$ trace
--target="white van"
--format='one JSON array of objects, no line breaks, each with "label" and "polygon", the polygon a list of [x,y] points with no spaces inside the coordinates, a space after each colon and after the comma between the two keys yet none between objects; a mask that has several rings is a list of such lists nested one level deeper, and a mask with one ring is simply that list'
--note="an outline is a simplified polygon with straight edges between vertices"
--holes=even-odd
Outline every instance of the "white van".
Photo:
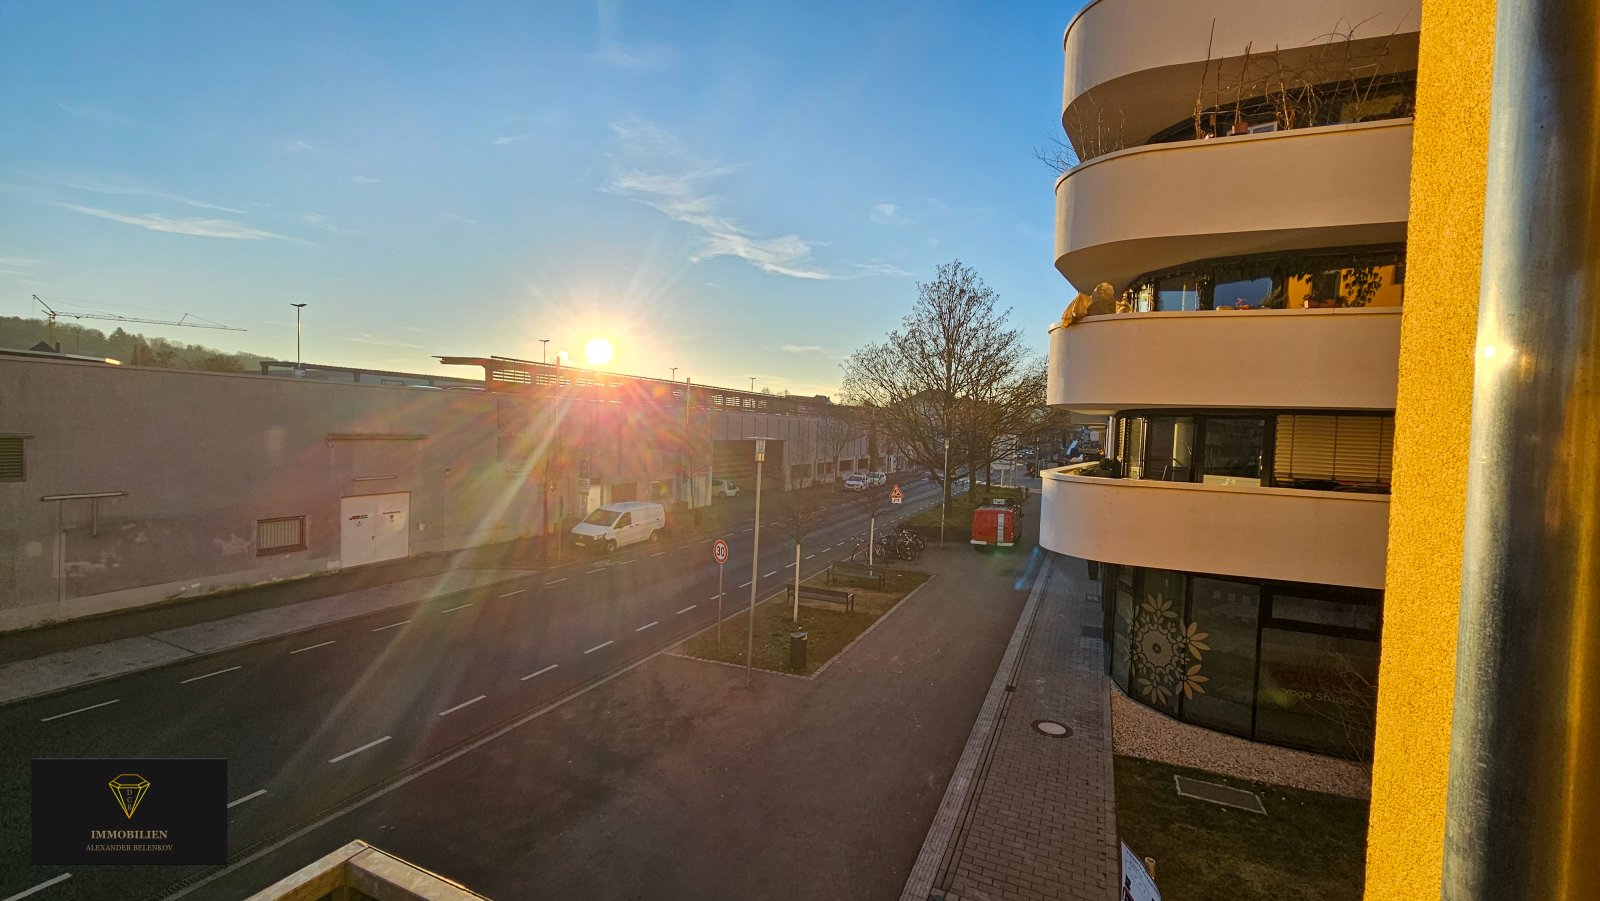
[{"label": "white van", "polygon": [[597,508],[571,530],[578,549],[601,549],[608,553],[635,543],[658,540],[659,533],[666,527],[664,509],[661,504],[643,501],[628,501],[608,504]]}]

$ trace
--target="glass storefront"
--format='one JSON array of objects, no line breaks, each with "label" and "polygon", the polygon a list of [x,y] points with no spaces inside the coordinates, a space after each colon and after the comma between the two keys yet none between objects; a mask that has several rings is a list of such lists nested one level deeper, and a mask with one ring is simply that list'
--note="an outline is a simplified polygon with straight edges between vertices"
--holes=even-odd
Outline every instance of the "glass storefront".
[{"label": "glass storefront", "polygon": [[1182,720],[1248,738],[1358,759],[1371,756],[1382,595],[1380,591],[1210,576],[1137,567],[1102,565],[1101,572],[1110,640],[1111,677],[1131,698]]}]

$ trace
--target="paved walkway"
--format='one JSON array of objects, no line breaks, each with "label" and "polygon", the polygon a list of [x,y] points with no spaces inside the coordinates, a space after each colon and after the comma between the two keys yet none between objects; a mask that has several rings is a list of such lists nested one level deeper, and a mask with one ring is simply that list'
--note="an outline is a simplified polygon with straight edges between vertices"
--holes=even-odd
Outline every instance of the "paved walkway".
[{"label": "paved walkway", "polygon": [[[903,901],[977,901],[981,899],[1072,899],[1115,901],[1120,861],[1116,834],[1109,703],[1102,663],[1098,587],[1088,579],[1084,560],[1048,555],[957,769],[902,897]],[[1041,720],[1064,725],[1071,733],[1054,738],[1035,728]]]}]

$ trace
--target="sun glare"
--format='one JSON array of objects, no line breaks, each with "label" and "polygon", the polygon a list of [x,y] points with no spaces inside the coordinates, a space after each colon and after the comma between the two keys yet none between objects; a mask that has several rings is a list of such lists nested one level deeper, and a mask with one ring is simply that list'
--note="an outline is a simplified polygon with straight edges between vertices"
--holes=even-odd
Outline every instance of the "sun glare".
[{"label": "sun glare", "polygon": [[612,343],[606,338],[597,336],[589,340],[584,347],[584,355],[587,363],[592,366],[603,366],[609,364],[614,356],[614,349]]}]

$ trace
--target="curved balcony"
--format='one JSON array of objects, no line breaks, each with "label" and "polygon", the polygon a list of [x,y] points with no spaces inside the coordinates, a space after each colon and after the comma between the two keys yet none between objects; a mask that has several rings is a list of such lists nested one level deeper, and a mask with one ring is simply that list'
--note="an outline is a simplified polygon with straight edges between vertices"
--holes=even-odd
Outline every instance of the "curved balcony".
[{"label": "curved balcony", "polygon": [[1402,242],[1405,238],[1408,211],[1412,119],[1394,120],[1143,146],[1108,154],[1070,170],[1056,182],[1056,268],[1081,292],[1107,281],[1120,290],[1138,275],[1198,259],[1302,249]]},{"label": "curved balcony", "polygon": [[1102,414],[1138,408],[1210,409],[1227,408],[1329,410],[1392,410],[1396,407],[1401,307],[1374,308],[1133,313],[1088,317],[1067,328],[1055,327],[1050,334],[1047,403],[1079,413]]},{"label": "curved balcony", "polygon": [[1240,486],[1094,478],[1053,470],[1044,472],[1040,542],[1048,550],[1089,560],[1178,571],[1369,588],[1384,586],[1389,496]]},{"label": "curved balcony", "polygon": [[[1219,80],[1224,93],[1242,72],[1247,44],[1257,60],[1272,51],[1282,66],[1311,81],[1338,81],[1352,74],[1415,70],[1421,13],[1418,0],[1340,0],[1336,2],[1276,3],[1248,0],[1225,7],[1202,3],[1173,3],[1168,0],[1095,0],[1072,20],[1064,35],[1063,124],[1079,151],[1089,158],[1099,151],[1089,148],[1094,130],[1112,130],[1122,146],[1143,144],[1149,136],[1192,115],[1202,79]],[[1336,34],[1350,29],[1352,23],[1361,23],[1348,42]]]}]

